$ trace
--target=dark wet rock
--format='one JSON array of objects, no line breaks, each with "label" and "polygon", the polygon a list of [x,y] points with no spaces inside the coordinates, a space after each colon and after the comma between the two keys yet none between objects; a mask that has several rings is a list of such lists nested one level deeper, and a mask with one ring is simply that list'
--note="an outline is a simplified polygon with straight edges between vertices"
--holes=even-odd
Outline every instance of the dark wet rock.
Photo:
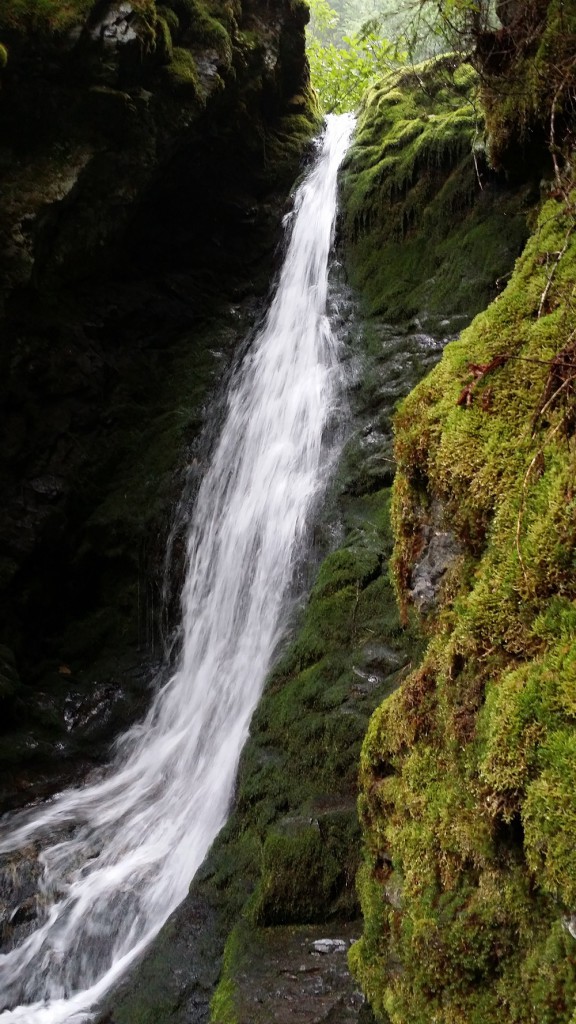
[{"label": "dark wet rock", "polygon": [[428,520],[422,528],[422,552],[413,567],[410,578],[409,596],[420,614],[426,615],[435,607],[443,580],[447,572],[462,552],[462,546],[453,532],[442,527],[442,508],[438,502],[434,502],[431,507]]},{"label": "dark wet rock", "polygon": [[148,658],[138,664],[129,653],[124,659],[118,658],[115,665],[103,662],[92,672],[74,674],[65,663],[44,667],[39,678],[31,680],[32,685],[20,686],[8,705],[0,736],[0,807],[2,811],[50,796],[108,760],[113,737],[130,726],[137,718],[142,716],[149,701],[158,666],[151,664]]},{"label": "dark wet rock", "polygon": [[221,911],[210,896],[194,888],[189,898],[172,915],[149,950],[144,955],[136,970],[127,976],[107,999],[94,1024],[142,1024],[153,1021],[180,1024],[207,1024],[209,1017],[209,1004],[218,978],[224,937],[224,925]]},{"label": "dark wet rock", "polygon": [[250,935],[247,946],[239,956],[236,975],[237,993],[234,1008],[238,1024],[353,1024],[357,1024],[365,1000],[350,975],[347,966],[347,952],[351,942],[360,936],[358,924],[341,925],[327,936],[325,927],[313,927],[263,929]]},{"label": "dark wet rock", "polygon": [[397,649],[387,644],[382,643],[378,644],[368,644],[359,651],[357,662],[353,665],[352,670],[357,679],[356,690],[367,694],[378,687],[382,686],[383,682],[391,677],[396,681],[398,671],[406,664],[406,651],[402,649]]},{"label": "dark wet rock", "polygon": [[5,953],[21,941],[32,931],[41,912],[41,898],[39,894],[39,881],[42,875],[42,867],[38,859],[38,850],[34,847],[29,847],[21,851],[8,855],[0,855],[0,950]]},{"label": "dark wet rock", "polygon": [[0,701],[4,698],[13,696],[20,686],[20,681],[16,665],[15,657],[13,651],[5,645],[0,645]]},{"label": "dark wet rock", "polygon": [[96,4],[54,33],[41,21],[33,36],[15,17],[1,37],[10,53],[0,92],[1,263],[4,310],[0,351],[0,393],[5,431],[0,463],[0,642],[12,651],[10,674],[0,664],[0,744],[5,773],[0,792],[10,806],[31,790],[34,768],[43,794],[51,770],[60,783],[77,766],[100,761],[115,732],[130,722],[148,700],[154,669],[142,667],[161,654],[178,602],[172,595],[161,617],[162,591],[176,595],[183,561],[181,538],[175,538],[169,582],[163,580],[171,511],[191,473],[182,468],[202,461],[194,447],[235,353],[257,317],[273,271],[287,195],[316,122],[310,108],[304,52],[304,10],[280,0],[264,11],[257,3],[207,12],[199,2],[192,19],[186,5],[145,8],[120,0]]}]

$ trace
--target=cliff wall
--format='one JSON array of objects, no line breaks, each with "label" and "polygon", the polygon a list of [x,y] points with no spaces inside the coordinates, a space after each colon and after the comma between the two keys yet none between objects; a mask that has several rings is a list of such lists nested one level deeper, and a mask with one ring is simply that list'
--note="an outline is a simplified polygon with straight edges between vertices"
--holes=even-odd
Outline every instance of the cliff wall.
[{"label": "cliff wall", "polygon": [[[573,161],[576,26],[570,4],[534,4],[509,6],[501,30],[480,36],[475,60],[481,72],[480,102],[486,114],[488,160],[516,190],[538,180],[541,195],[535,214],[529,216],[530,238],[503,290],[445,350],[439,365],[405,400],[395,418],[397,472],[392,507],[395,541],[392,559],[395,586],[406,622],[417,616],[429,638],[423,661],[373,715],[362,752],[360,809],[367,851],[358,881],[365,921],[363,937],[349,957],[380,1022],[463,1024],[566,1022],[574,1021],[576,863],[574,859],[574,699],[576,680],[574,449],[574,288],[576,261]],[[468,281],[468,260],[458,276]]]},{"label": "cliff wall", "polygon": [[[4,794],[9,803],[53,785],[79,760],[90,762],[146,700],[147,684],[171,625],[159,622],[166,542],[172,507],[202,458],[194,448],[208,395],[214,394],[234,351],[253,321],[273,270],[284,201],[316,123],[304,51],[305,6],[285,0],[271,4],[175,2],[10,2],[0,3],[3,66],[0,72],[1,296],[0,398],[5,426],[0,471],[3,498],[0,522],[0,692]],[[179,541],[172,545],[174,595],[178,589]]]}]

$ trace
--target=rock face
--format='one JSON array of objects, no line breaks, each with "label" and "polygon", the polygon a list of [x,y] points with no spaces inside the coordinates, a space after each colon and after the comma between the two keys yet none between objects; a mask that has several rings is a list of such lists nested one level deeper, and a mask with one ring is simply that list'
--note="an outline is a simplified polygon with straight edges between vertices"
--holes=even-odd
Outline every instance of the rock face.
[{"label": "rock face", "polygon": [[[7,801],[37,790],[56,742],[61,742],[60,779],[69,758],[91,758],[139,708],[153,669],[137,667],[161,651],[158,615],[169,510],[188,476],[192,488],[199,455],[191,449],[203,420],[202,408],[254,317],[272,270],[283,204],[314,126],[304,51],[305,7],[285,0],[265,5],[143,0],[78,4],[48,3],[35,13],[25,4],[2,6],[0,36],[9,56],[1,72],[0,115],[2,346],[0,353],[0,401],[5,419],[0,471],[3,499],[0,526],[0,637],[4,652],[0,694]],[[178,574],[179,542],[175,538],[173,571]]]},{"label": "rock face", "polygon": [[531,178],[510,188],[504,176],[496,174],[487,163],[483,120],[477,104],[478,77],[472,67],[453,54],[388,74],[367,93],[359,113],[358,129],[345,166],[344,186],[345,219],[343,229],[347,246],[347,260],[352,282],[362,295],[364,312],[389,323],[408,323],[439,337],[456,333],[499,292],[527,236],[526,214],[538,197]]},{"label": "rock face", "polygon": [[[10,57],[2,76],[1,110],[3,190],[2,285],[5,294],[32,281],[36,289],[49,280],[76,280],[109,260],[109,243],[119,237],[150,184],[165,171],[170,159],[186,145],[204,149],[210,142],[196,126],[203,113],[218,121],[219,132],[238,144],[251,120],[252,145],[283,117],[298,110],[305,115],[307,84],[303,32],[307,15],[304,8],[282,1],[263,17],[257,5],[212,4],[210,8],[184,0],[157,7],[152,0],[133,4],[125,2],[93,3],[85,16],[66,14],[74,5],[53,4],[53,18],[0,15],[0,29]],[[220,111],[214,111],[215,98],[220,97]]]},{"label": "rock face", "polygon": [[422,617],[434,609],[437,603],[441,586],[447,571],[451,568],[462,551],[461,545],[452,531],[443,528],[441,506],[437,503],[433,503],[423,527],[421,536],[422,550],[412,568],[408,593],[410,599]]}]

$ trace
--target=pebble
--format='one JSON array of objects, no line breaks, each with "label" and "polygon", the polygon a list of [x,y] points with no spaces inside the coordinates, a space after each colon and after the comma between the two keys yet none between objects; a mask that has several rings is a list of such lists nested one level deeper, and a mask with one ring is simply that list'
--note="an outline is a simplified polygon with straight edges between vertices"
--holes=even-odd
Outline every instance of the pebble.
[{"label": "pebble", "polygon": [[331,939],[327,938],[314,941],[312,944],[314,951],[323,954],[347,952],[347,943],[341,939]]}]

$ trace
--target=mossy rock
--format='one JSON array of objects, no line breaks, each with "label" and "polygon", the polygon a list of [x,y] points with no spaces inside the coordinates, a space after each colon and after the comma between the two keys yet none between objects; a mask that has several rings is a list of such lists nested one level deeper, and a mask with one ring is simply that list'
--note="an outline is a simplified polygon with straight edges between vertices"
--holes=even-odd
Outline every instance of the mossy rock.
[{"label": "mossy rock", "polygon": [[[458,538],[464,552],[428,626],[432,634],[424,661],[373,716],[362,753],[360,805],[368,851],[360,888],[366,918],[365,935],[352,954],[353,966],[382,1021],[423,1024],[433,1016],[440,1024],[567,1023],[573,1020],[576,942],[567,928],[576,900],[574,772],[576,648],[576,575],[574,401],[576,317],[571,299],[576,268],[575,193],[548,200],[505,291],[445,352],[441,363],[402,405],[396,418],[398,473],[394,487],[393,514],[396,542],[393,560],[398,596],[408,605],[411,575],[432,503],[440,503],[445,524]],[[401,879],[401,902],[394,905],[381,900],[392,878]]]},{"label": "mossy rock", "polygon": [[168,82],[173,89],[179,92],[184,92],[196,98],[201,95],[201,86],[196,63],[192,54],[188,49],[181,47],[173,47],[171,59],[164,71]]},{"label": "mossy rock", "polygon": [[500,30],[483,32],[478,42],[476,60],[481,70],[481,100],[485,111],[490,158],[493,165],[505,168],[508,174],[518,180],[524,179],[528,165],[542,174],[550,174],[552,170],[551,148],[559,171],[566,166],[569,175],[573,143],[572,139],[573,111],[572,99],[576,85],[576,70],[573,59],[576,34],[576,12],[573,6],[560,0],[524,0],[521,18],[507,18]]},{"label": "mossy rock", "polygon": [[470,317],[487,305],[524,243],[527,233],[523,205],[530,202],[529,188],[525,193],[507,190],[487,167],[484,143],[484,128],[477,102],[478,81],[474,70],[454,55],[447,55],[410,69],[389,73],[368,92],[360,111],[357,133],[345,164],[344,181],[345,230],[352,281],[361,293],[366,311],[394,322],[408,322],[414,315],[437,331],[442,320],[457,313]]},{"label": "mossy rock", "polygon": [[[327,910],[334,895],[342,886],[342,864],[332,848],[330,831],[323,830],[318,821],[288,821],[282,830],[275,829],[268,833],[262,851],[262,866],[260,880],[251,905],[251,914],[255,922],[260,925],[322,921],[327,918]],[[341,854],[342,848],[341,841],[335,851]]]}]

